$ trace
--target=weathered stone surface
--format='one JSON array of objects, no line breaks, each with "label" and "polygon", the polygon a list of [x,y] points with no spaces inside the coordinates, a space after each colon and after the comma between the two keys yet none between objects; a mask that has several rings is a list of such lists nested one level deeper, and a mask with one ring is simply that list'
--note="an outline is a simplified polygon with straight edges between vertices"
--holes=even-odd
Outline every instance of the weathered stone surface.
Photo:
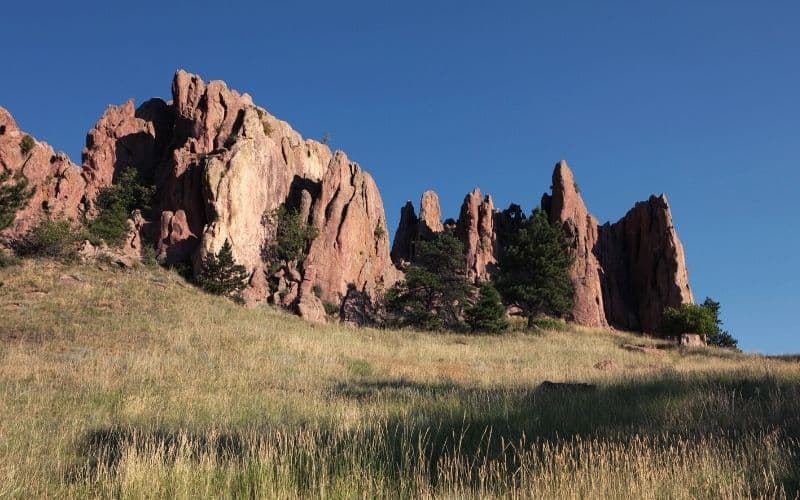
[{"label": "weathered stone surface", "polygon": [[690,347],[702,347],[706,346],[705,336],[698,334],[689,333],[685,333],[680,335],[679,342],[681,346]]},{"label": "weathered stone surface", "polygon": [[319,317],[319,300],[313,292],[314,287],[321,291],[321,300],[338,306],[351,288],[375,298],[398,279],[399,273],[392,265],[389,253],[388,238],[382,201],[373,179],[355,163],[351,162],[344,153],[337,150],[321,183],[321,191],[312,208],[312,224],[319,230],[319,236],[312,242],[303,266],[305,273],[299,300],[301,314],[313,318]]},{"label": "weathered stone surface", "polygon": [[418,228],[419,220],[416,215],[413,204],[409,199],[401,210],[399,223],[395,235],[391,252],[391,259],[396,266],[401,269],[413,259],[414,251],[414,245],[418,236]]},{"label": "weathered stone surface", "polygon": [[45,211],[53,215],[78,221],[85,209],[84,194],[86,183],[79,167],[72,163],[64,153],[56,152],[45,142],[35,141],[31,150],[23,154],[20,145],[27,134],[19,129],[14,119],[8,111],[0,106],[0,171],[12,171],[11,178],[6,182],[17,182],[23,177],[28,180],[28,185],[33,194],[26,207],[18,212],[10,227],[3,232],[6,237],[15,238],[23,234],[38,221]]},{"label": "weathered stone surface", "polygon": [[648,332],[657,332],[664,308],[693,302],[683,248],[673,225],[671,214],[666,196],[662,195],[636,204],[624,217],[614,224],[606,224],[600,228],[600,238],[596,252],[604,271],[602,283],[606,316],[610,324],[623,329]]},{"label": "weathered stone surface", "polygon": [[588,211],[576,186],[572,172],[566,162],[562,160],[555,167],[552,178],[552,195],[543,197],[542,205],[548,211],[551,222],[561,224],[567,237],[574,260],[570,274],[575,289],[574,304],[569,319],[583,325],[597,327],[607,326],[601,282],[601,266],[594,252],[599,238],[597,221]]},{"label": "weathered stone surface", "polygon": [[442,222],[441,210],[438,196],[433,190],[428,190],[423,193],[420,202],[420,211],[418,229],[418,239],[429,240],[435,235],[442,232],[444,229]]},{"label": "weathered stone surface", "polygon": [[[83,173],[87,180],[86,198],[92,201],[99,189],[112,183],[115,175],[123,169],[130,167],[140,171],[145,178],[152,176],[154,167],[162,157],[165,140],[163,136],[171,133],[171,112],[163,101],[151,102],[142,109],[146,112],[139,114],[135,109],[133,99],[120,106],[109,106],[93,129],[88,132],[82,155]],[[156,142],[157,126],[160,130],[159,143]],[[141,118],[136,114],[147,116],[147,119]]]},{"label": "weathered stone surface", "polygon": [[496,236],[494,229],[495,210],[491,196],[482,197],[480,189],[476,188],[466,196],[461,208],[460,215],[456,227],[456,233],[460,240],[464,243],[466,256],[467,277],[469,281],[476,282],[489,281],[495,269],[497,260]]}]

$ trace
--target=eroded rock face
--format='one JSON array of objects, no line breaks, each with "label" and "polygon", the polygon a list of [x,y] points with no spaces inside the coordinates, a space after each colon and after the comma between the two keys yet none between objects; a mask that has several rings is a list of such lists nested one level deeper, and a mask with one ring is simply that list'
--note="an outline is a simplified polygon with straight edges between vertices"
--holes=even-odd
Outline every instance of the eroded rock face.
[{"label": "eroded rock face", "polygon": [[574,305],[569,319],[585,326],[600,327],[607,326],[601,282],[601,266],[595,254],[595,250],[599,237],[598,222],[588,211],[576,186],[572,172],[566,162],[562,160],[555,167],[552,178],[552,195],[543,197],[542,205],[547,211],[552,222],[561,224],[567,237],[574,260],[570,273],[571,279],[575,288]]},{"label": "eroded rock face", "polygon": [[624,217],[614,224],[606,224],[600,228],[600,240],[596,251],[604,271],[602,283],[606,316],[610,324],[623,329],[648,332],[656,332],[660,324],[663,311],[666,307],[674,307],[693,302],[683,248],[673,225],[671,213],[665,196],[661,195],[636,204]]},{"label": "eroded rock face", "polygon": [[311,218],[313,226],[318,229],[319,235],[311,244],[308,254],[302,266],[305,273],[299,296],[300,314],[311,319],[319,320],[321,300],[336,305],[340,304],[350,288],[374,298],[380,295],[399,278],[399,274],[393,266],[390,258],[388,237],[382,201],[373,179],[355,163],[351,162],[344,153],[337,150],[322,181],[320,196],[314,201]]},{"label": "eroded rock face", "polygon": [[56,152],[45,142],[37,141],[32,137],[33,143],[29,151],[23,152],[21,145],[27,134],[19,129],[14,119],[8,111],[0,106],[0,171],[12,171],[11,178],[6,182],[17,182],[24,177],[33,193],[26,207],[18,212],[10,227],[3,231],[3,235],[10,238],[15,238],[22,235],[39,220],[45,212],[54,216],[77,220],[81,217],[85,209],[84,197],[86,181],[79,167],[72,163],[64,153]]},{"label": "eroded rock face", "polygon": [[420,203],[420,212],[418,228],[418,239],[429,240],[435,235],[442,232],[444,229],[442,222],[441,210],[438,196],[433,190],[428,190],[423,193]]},{"label": "eroded rock face", "polygon": [[[390,261],[385,218],[379,193],[372,179],[342,153],[333,154],[325,144],[303,138],[288,125],[254,104],[249,96],[230,89],[221,81],[204,82],[199,76],[179,70],[172,81],[172,103],[152,99],[134,111],[133,102],[109,108],[87,138],[84,162],[87,172],[101,185],[109,182],[120,169],[129,165],[155,181],[158,195],[156,206],[158,231],[154,231],[160,258],[168,264],[191,260],[198,271],[202,260],[229,240],[234,258],[251,272],[250,286],[243,294],[249,304],[269,299],[288,307],[295,307],[307,319],[325,320],[324,300],[338,306],[351,288],[373,299],[397,278]],[[282,263],[283,273],[269,276],[263,250],[275,242],[275,220],[271,215],[282,203],[299,211],[302,220],[315,226],[319,232],[302,267],[295,270],[292,263]],[[270,279],[279,289],[270,290]]]},{"label": "eroded rock face", "polygon": [[495,269],[497,260],[496,235],[494,229],[495,210],[491,196],[482,197],[480,189],[476,188],[465,197],[456,226],[456,234],[465,246],[467,272],[468,281],[477,282],[489,281]]},{"label": "eroded rock face", "polygon": [[414,245],[418,236],[418,230],[419,220],[416,215],[413,204],[409,199],[401,210],[399,223],[395,235],[391,252],[391,259],[400,270],[413,259],[414,251]]},{"label": "eroded rock face", "polygon": [[561,161],[554,168],[552,196],[545,195],[541,203],[552,221],[562,224],[575,257],[571,275],[575,288],[575,305],[570,314],[575,322],[588,326],[612,326],[622,329],[655,333],[659,326],[664,308],[669,306],[676,307],[693,301],[688,282],[688,276],[683,249],[674,227],[666,196],[651,196],[648,201],[638,203],[618,222],[599,226],[596,219],[589,213],[576,187],[573,175],[566,162]]}]

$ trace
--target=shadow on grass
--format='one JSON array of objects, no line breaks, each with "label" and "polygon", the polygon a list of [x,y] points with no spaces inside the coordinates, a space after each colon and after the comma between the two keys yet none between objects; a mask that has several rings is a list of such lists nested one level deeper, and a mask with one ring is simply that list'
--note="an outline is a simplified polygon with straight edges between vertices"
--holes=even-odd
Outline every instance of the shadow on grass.
[{"label": "shadow on grass", "polygon": [[[800,384],[793,380],[731,374],[727,376],[681,376],[677,374],[650,381],[630,381],[575,390],[535,386],[512,389],[469,388],[454,384],[427,384],[398,380],[361,381],[333,386],[329,397],[356,400],[365,405],[390,405],[403,409],[402,415],[352,432],[313,426],[314,447],[306,448],[280,440],[277,436],[301,432],[299,428],[267,429],[221,432],[195,432],[178,429],[101,428],[89,432],[78,445],[88,473],[101,464],[113,471],[127,450],[143,452],[156,447],[164,461],[172,461],[180,454],[197,460],[201,455],[212,456],[221,461],[247,461],[266,447],[287,454],[295,485],[309,487],[315,450],[324,449],[332,459],[326,464],[334,474],[356,465],[353,460],[386,477],[396,478],[411,471],[415,464],[425,464],[427,481],[435,488],[438,468],[444,458],[456,456],[471,458],[476,465],[486,460],[502,462],[509,475],[519,469],[518,454],[508,452],[515,446],[538,446],[544,443],[562,443],[575,438],[596,439],[623,444],[642,436],[659,438],[665,447],[678,440],[700,441],[711,436],[735,443],[743,437],[771,433],[788,442],[800,439]],[[795,457],[788,470],[777,480],[791,496],[800,491],[800,465]],[[469,481],[478,480],[474,470]],[[360,455],[354,459],[353,449]]]}]

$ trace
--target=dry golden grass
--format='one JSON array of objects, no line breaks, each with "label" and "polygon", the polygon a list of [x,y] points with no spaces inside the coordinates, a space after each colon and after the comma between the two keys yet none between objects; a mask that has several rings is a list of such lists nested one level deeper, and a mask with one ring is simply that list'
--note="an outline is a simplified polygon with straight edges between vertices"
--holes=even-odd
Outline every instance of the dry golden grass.
[{"label": "dry golden grass", "polygon": [[[620,345],[646,341],[627,334],[585,329],[536,335],[465,336],[313,325],[271,308],[246,309],[193,288],[176,275],[161,269],[103,270],[93,265],[66,266],[42,261],[26,261],[23,266],[0,269],[0,481],[1,497],[332,497],[486,497],[587,498],[795,497],[800,485],[800,363],[706,349],[694,351],[672,350],[662,357],[627,351]],[[584,393],[536,391],[542,380],[593,383],[598,390]],[[608,359],[615,367],[603,371],[594,365]]]}]

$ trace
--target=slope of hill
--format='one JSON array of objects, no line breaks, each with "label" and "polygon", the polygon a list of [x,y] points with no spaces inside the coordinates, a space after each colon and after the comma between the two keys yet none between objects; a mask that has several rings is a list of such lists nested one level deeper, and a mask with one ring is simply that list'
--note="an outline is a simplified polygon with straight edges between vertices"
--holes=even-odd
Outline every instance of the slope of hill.
[{"label": "slope of hill", "polygon": [[[28,261],[0,272],[0,497],[222,497],[520,496],[525,497],[685,497],[796,496],[800,482],[800,363],[710,349],[640,352],[623,349],[623,344],[651,342],[639,336],[580,328],[537,335],[471,336],[355,328],[307,323],[271,307],[248,309],[202,293],[165,269],[116,270],[102,264],[66,266],[44,261]],[[589,384],[561,386],[543,381]]]}]

